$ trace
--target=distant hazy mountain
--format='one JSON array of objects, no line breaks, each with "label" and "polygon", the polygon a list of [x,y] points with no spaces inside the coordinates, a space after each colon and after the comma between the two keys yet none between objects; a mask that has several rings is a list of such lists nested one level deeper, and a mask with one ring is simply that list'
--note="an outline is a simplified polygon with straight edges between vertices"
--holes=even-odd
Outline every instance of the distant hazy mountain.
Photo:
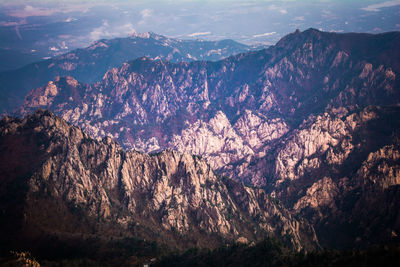
[{"label": "distant hazy mountain", "polygon": [[35,55],[16,50],[15,50],[0,48],[0,71],[3,71],[16,69],[28,64],[29,63],[39,61],[41,60],[41,58]]},{"label": "distant hazy mountain", "polygon": [[395,32],[376,35],[351,33],[347,34],[328,33],[310,29],[304,32],[295,31],[270,48],[230,57],[216,62],[186,62],[177,64],[143,57],[108,71],[100,82],[90,85],[81,83],[71,77],[58,78],[44,86],[29,93],[20,112],[26,114],[37,108],[48,108],[68,121],[81,127],[94,137],[112,136],[126,148],[149,152],[171,149],[202,156],[219,173],[253,185],[264,187],[295,213],[304,215],[314,223],[322,245],[330,247],[367,246],[368,244],[398,240],[400,228],[397,212],[399,205],[400,165],[399,161],[400,119],[400,33]]},{"label": "distant hazy mountain", "polygon": [[256,48],[241,44],[231,40],[213,41],[191,40],[183,40],[173,39],[152,33],[134,35],[127,38],[120,38],[108,40],[101,40],[96,42],[87,48],[74,50],[68,53],[51,59],[30,64],[17,70],[0,72],[0,112],[10,112],[19,105],[22,104],[23,98],[29,91],[40,86],[44,86],[48,82],[58,76],[70,75],[82,82],[91,83],[101,80],[106,71],[114,67],[117,67],[128,61],[144,56],[150,57],[155,60],[161,59],[176,62],[200,60],[219,60],[235,54],[249,51]]}]

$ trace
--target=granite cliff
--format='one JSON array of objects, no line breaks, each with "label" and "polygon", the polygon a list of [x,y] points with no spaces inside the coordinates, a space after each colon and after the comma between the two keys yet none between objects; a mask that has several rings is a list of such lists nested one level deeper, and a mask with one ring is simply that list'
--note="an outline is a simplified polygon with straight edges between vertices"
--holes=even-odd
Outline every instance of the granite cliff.
[{"label": "granite cliff", "polygon": [[[43,87],[33,90],[26,96],[24,105],[18,110],[19,114],[27,114],[38,108],[48,108],[71,123],[81,127],[90,135],[99,139],[109,136],[118,141],[124,148],[153,153],[168,149],[202,156],[219,175],[227,175],[247,184],[264,188],[294,213],[303,215],[314,224],[322,245],[328,247],[353,247],[397,240],[399,225],[396,210],[399,177],[398,146],[398,108],[400,101],[400,57],[399,52],[400,34],[396,32],[375,35],[350,33],[344,34],[328,33],[310,29],[303,32],[297,31],[285,37],[275,45],[263,50],[245,53],[215,62],[196,61],[176,64],[142,57],[106,72],[102,80],[93,84],[81,83],[71,76],[57,78]],[[336,231],[344,234],[336,236],[329,234]]]},{"label": "granite cliff", "polygon": [[76,127],[47,111],[40,110],[22,119],[7,117],[0,121],[0,181],[2,247],[7,249],[22,242],[29,244],[42,244],[48,235],[57,240],[71,239],[89,235],[107,239],[129,237],[153,241],[175,248],[200,247],[214,247],[229,242],[256,242],[268,236],[278,238],[295,250],[311,250],[319,247],[313,227],[304,219],[291,213],[261,189],[250,188],[232,180],[216,176],[210,166],[197,156],[171,151],[165,151],[151,155],[133,151],[126,152],[109,137],[99,141],[93,139]]}]

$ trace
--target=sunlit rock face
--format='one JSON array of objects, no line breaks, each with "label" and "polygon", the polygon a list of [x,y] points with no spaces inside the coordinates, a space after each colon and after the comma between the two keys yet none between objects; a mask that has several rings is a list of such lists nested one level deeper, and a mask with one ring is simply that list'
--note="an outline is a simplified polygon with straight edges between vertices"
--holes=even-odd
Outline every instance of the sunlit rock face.
[{"label": "sunlit rock face", "polygon": [[[199,157],[174,151],[164,151],[154,155],[145,154],[133,151],[127,153],[109,137],[99,141],[93,139],[79,129],[47,111],[40,110],[22,120],[7,117],[0,121],[0,173],[2,178],[0,186],[0,198],[5,199],[11,195],[16,198],[12,201],[5,201],[0,204],[7,223],[16,222],[14,230],[18,234],[29,238],[40,232],[39,236],[55,232],[62,236],[71,233],[76,235],[88,232],[97,235],[106,232],[108,236],[134,236],[184,248],[188,245],[210,247],[239,239],[255,242],[269,235],[280,239],[295,250],[310,250],[320,248],[313,228],[307,221],[295,215],[273,200],[262,189],[252,189],[232,180],[217,177],[209,165]],[[67,228],[63,223],[66,217],[72,217]],[[13,207],[13,201],[22,201],[21,207]],[[11,190],[15,183],[19,184],[20,191]]]},{"label": "sunlit rock face", "polygon": [[[59,78],[42,87],[30,92],[18,113],[26,114],[37,108],[48,108],[68,121],[83,128],[88,134],[96,138],[108,136],[118,141],[123,148],[146,152],[157,152],[167,148],[200,156],[219,174],[252,185],[266,188],[269,193],[297,213],[308,217],[317,226],[317,233],[326,233],[325,223],[332,218],[337,218],[336,229],[346,233],[336,238],[330,237],[323,240],[326,246],[364,245],[393,238],[385,233],[399,230],[396,220],[373,215],[369,216],[360,208],[362,203],[381,198],[393,190],[397,192],[398,162],[395,158],[398,141],[398,119],[395,115],[400,101],[399,58],[400,34],[395,32],[377,35],[327,33],[311,29],[304,32],[296,32],[287,36],[270,48],[235,56],[216,62],[197,62],[173,64],[169,62],[140,58],[108,71],[100,82],[90,85],[81,83],[70,77]],[[373,220],[384,222],[385,229],[380,236],[366,231]],[[356,223],[343,219],[345,215],[364,220],[359,228],[350,228]],[[387,201],[373,202],[387,209],[396,197],[394,192]],[[350,210],[341,211],[344,206]]]},{"label": "sunlit rock face", "polygon": [[[393,210],[398,209],[400,187],[399,176],[400,107],[368,107],[357,112],[343,116],[338,120],[326,115],[324,124],[320,124],[319,117],[307,122],[297,131],[288,136],[282,149],[277,153],[276,160],[271,162],[269,167],[274,169],[276,179],[270,186],[272,195],[285,201],[285,204],[297,213],[310,219],[315,226],[322,243],[335,247],[365,246],[370,244],[397,240],[397,233],[400,229],[397,222],[398,214]],[[333,231],[339,235],[332,235]]]}]

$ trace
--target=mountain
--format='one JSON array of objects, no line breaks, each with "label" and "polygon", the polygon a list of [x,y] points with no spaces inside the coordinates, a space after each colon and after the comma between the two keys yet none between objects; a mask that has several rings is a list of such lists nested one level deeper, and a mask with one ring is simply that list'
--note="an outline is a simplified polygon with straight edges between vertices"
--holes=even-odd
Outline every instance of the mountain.
[{"label": "mountain", "polygon": [[260,165],[265,163],[264,168],[274,170],[274,178],[267,187],[272,189],[271,194],[284,202],[287,207],[311,220],[316,229],[322,244],[332,247],[363,247],[386,242],[399,242],[398,235],[400,228],[398,213],[400,192],[400,163],[399,158],[400,116],[400,106],[382,107],[371,106],[347,115],[335,115],[330,114],[320,115],[307,121],[298,129],[283,139],[278,149],[256,164]]},{"label": "mountain", "polygon": [[26,96],[24,105],[20,109],[20,114],[27,114],[38,108],[48,108],[68,121],[81,127],[92,136],[98,138],[109,136],[117,140],[127,149],[134,149],[144,152],[154,152],[171,149],[202,156],[218,174],[229,176],[248,184],[264,188],[292,211],[307,217],[315,226],[322,245],[326,247],[352,247],[397,240],[400,232],[399,220],[396,213],[399,193],[399,145],[400,61],[400,32],[394,32],[375,35],[351,33],[344,34],[330,33],[310,29],[303,32],[297,31],[285,37],[275,45],[263,50],[233,56],[217,62],[199,62],[171,63],[143,57],[108,71],[100,82],[93,84],[80,83],[71,76],[57,78],[45,86],[32,91]]},{"label": "mountain", "polygon": [[21,67],[26,65],[32,62],[36,62],[42,60],[39,56],[29,53],[17,50],[8,49],[2,48],[0,46],[0,72],[21,68]]},{"label": "mountain", "polygon": [[361,267],[388,266],[396,266],[400,264],[400,257],[399,259],[400,247],[392,245],[378,246],[362,250],[343,251],[331,250],[315,251],[307,254],[301,253],[296,253],[286,248],[276,240],[267,239],[262,242],[256,244],[252,246],[247,246],[243,244],[237,244],[212,250],[189,250],[181,254],[173,253],[163,257],[151,265],[156,267],[165,266],[183,266],[213,267],[224,266],[232,266],[239,267],[254,266],[275,267],[279,266],[296,267],[313,267],[317,266],[344,267],[358,266]]},{"label": "mountain", "polygon": [[65,54],[43,61],[36,62],[15,70],[0,72],[0,113],[10,112],[21,104],[25,95],[32,89],[45,85],[48,81],[52,80],[57,76],[62,76],[69,75],[74,77],[83,82],[92,83],[101,79],[106,71],[114,67],[117,67],[130,60],[144,56],[150,57],[156,60],[160,59],[175,62],[201,60],[219,60],[231,55],[249,51],[255,48],[229,40],[213,41],[191,40],[182,40],[169,38],[152,33],[146,33],[144,34],[136,34],[126,38],[119,38],[108,40],[100,40],[95,42],[87,48],[74,50]]},{"label": "mountain", "polygon": [[[172,248],[204,247],[211,248],[230,242],[250,243],[262,240],[268,236],[278,238],[295,250],[313,250],[319,247],[313,227],[305,220],[286,210],[279,202],[268,196],[264,190],[247,187],[230,179],[216,176],[208,164],[197,156],[171,151],[150,155],[134,151],[126,152],[109,137],[99,141],[93,139],[76,127],[47,111],[39,110],[23,119],[7,117],[0,121],[0,209],[2,213],[0,222],[2,251],[22,249],[39,254],[49,250],[61,253],[57,248],[72,247],[77,251],[82,246],[82,252],[97,246],[104,248],[116,241],[128,246],[124,240],[148,240]],[[143,246],[149,246],[141,241]]]}]

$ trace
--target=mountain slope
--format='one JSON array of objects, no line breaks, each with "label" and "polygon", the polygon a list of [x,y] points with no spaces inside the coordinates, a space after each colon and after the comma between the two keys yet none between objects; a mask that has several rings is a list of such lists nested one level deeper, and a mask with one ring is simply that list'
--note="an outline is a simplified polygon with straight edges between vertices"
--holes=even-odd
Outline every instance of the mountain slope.
[{"label": "mountain slope", "polygon": [[106,71],[114,67],[118,67],[127,61],[143,56],[175,62],[199,60],[219,60],[232,55],[252,50],[253,48],[236,42],[231,40],[211,41],[193,40],[182,40],[169,38],[152,33],[134,35],[126,38],[119,38],[108,40],[99,40],[88,47],[83,49],[78,49],[54,58],[30,64],[16,70],[0,72],[0,112],[11,112],[22,103],[23,98],[30,90],[44,85],[49,81],[58,76],[72,75],[80,81],[90,83],[95,82],[101,79]]},{"label": "mountain slope", "polygon": [[[25,114],[39,107],[50,109],[68,121],[81,127],[94,137],[112,136],[125,147],[147,152],[157,151],[168,148],[202,156],[220,175],[228,175],[249,184],[264,187],[293,211],[308,217],[317,227],[317,232],[322,238],[324,246],[333,247],[359,246],[396,239],[399,229],[395,213],[377,214],[375,210],[390,210],[398,195],[398,161],[395,157],[398,144],[398,106],[400,102],[400,56],[397,48],[400,44],[400,33],[395,32],[376,35],[351,33],[347,34],[326,33],[311,29],[288,35],[275,45],[267,49],[234,56],[218,62],[173,63],[141,58],[107,72],[102,81],[91,85],[80,83],[71,77],[58,78],[46,86],[33,91],[27,96],[20,112]],[[339,219],[337,225],[343,237],[330,236],[324,223]],[[375,182],[367,182],[371,175],[376,175]],[[358,226],[350,217],[363,221]],[[373,198],[383,200],[374,203]],[[370,157],[375,158],[375,162],[370,162]],[[351,194],[362,195],[355,198]],[[380,223],[384,228],[378,230]]]},{"label": "mountain slope", "polygon": [[313,118],[306,122],[297,130],[287,136],[277,150],[269,156],[269,160],[262,160],[256,164],[270,170],[270,177],[274,177],[267,186],[273,195],[284,202],[287,207],[311,220],[323,244],[332,247],[365,247],[372,244],[388,242],[399,242],[398,233],[400,229],[399,218],[397,213],[400,193],[400,163],[399,159],[400,121],[400,107],[368,107],[357,112],[342,116],[327,114]]},{"label": "mountain slope", "polygon": [[[89,85],[81,84],[72,78],[59,78],[42,88],[32,91],[27,97],[21,113],[25,114],[39,107],[49,108],[72,123],[79,125],[95,137],[102,137],[109,133],[127,148],[133,148],[148,152],[166,148],[172,148],[206,157],[214,168],[226,173],[244,160],[263,157],[271,144],[291,130],[295,129],[310,116],[345,107],[349,113],[370,105],[396,105],[400,100],[399,79],[400,68],[397,60],[382,61],[390,53],[396,54],[393,43],[400,43],[399,33],[390,33],[377,36],[369,35],[324,33],[312,29],[302,33],[296,32],[269,49],[237,56],[218,62],[198,62],[174,64],[142,58],[128,63],[118,69],[109,70],[100,83]],[[260,185],[265,185],[265,178],[241,172],[240,167],[236,175],[245,181]],[[355,48],[353,39],[371,43],[362,54]],[[373,43],[390,43],[386,51]],[[207,147],[202,140],[215,140]]]},{"label": "mountain slope", "polygon": [[116,238],[135,238],[153,241],[175,248],[197,247],[215,247],[228,241],[252,242],[271,236],[277,237],[296,250],[318,248],[318,243],[313,229],[304,219],[294,216],[260,189],[251,189],[229,179],[218,178],[204,161],[194,156],[171,151],[150,155],[134,152],[125,152],[109,138],[97,142],[77,128],[46,111],[40,110],[22,120],[6,117],[0,123],[0,203],[3,214],[1,221],[2,248],[7,249],[24,244],[40,245],[48,239],[73,240],[83,236],[93,236],[108,240]]}]

